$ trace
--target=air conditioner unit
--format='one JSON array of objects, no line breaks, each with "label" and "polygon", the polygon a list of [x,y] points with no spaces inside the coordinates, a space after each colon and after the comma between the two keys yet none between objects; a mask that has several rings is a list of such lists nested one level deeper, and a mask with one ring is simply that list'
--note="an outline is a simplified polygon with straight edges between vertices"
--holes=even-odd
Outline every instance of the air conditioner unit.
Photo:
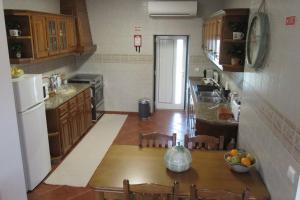
[{"label": "air conditioner unit", "polygon": [[187,17],[196,16],[197,14],[197,1],[149,1],[148,4],[148,12],[151,17]]}]

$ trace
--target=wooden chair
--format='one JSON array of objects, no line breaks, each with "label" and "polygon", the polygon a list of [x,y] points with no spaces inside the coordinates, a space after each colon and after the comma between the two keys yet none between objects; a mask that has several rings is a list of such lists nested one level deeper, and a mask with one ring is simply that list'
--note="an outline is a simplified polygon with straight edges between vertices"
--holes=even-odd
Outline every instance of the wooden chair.
[{"label": "wooden chair", "polygon": [[190,188],[190,200],[256,200],[256,198],[254,197],[250,197],[250,193],[248,188],[247,188],[242,192],[244,193],[235,193],[227,191],[222,190],[218,190],[210,191],[212,190],[203,189],[197,190],[196,186],[194,185],[193,184]]},{"label": "wooden chair", "polygon": [[176,134],[175,132],[172,136],[155,132],[151,133],[140,133],[139,144],[140,147],[161,147],[168,148],[169,141],[174,147],[176,144]]},{"label": "wooden chair", "polygon": [[130,185],[128,180],[124,179],[123,184],[124,200],[173,200],[177,199],[177,197],[179,190],[179,184],[175,181],[173,185],[174,186],[166,186],[155,184],[142,184]]},{"label": "wooden chair", "polygon": [[224,136],[220,136],[220,138],[217,138],[213,136],[201,135],[190,137],[186,134],[184,140],[184,144],[186,148],[193,149],[213,150],[223,150],[224,144]]}]

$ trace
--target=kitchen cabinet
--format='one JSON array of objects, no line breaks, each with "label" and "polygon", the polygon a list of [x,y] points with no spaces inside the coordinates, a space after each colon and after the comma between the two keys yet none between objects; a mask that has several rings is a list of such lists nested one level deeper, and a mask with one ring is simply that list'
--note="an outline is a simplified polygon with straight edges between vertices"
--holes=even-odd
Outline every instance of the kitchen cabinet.
[{"label": "kitchen cabinet", "polygon": [[59,119],[60,124],[59,127],[59,131],[61,139],[61,145],[62,153],[64,154],[68,152],[72,146],[73,143],[72,140],[71,130],[69,126],[70,126],[69,122],[69,118],[68,114],[67,114],[60,118]]},{"label": "kitchen cabinet", "polygon": [[233,138],[235,142],[237,141],[238,127],[238,122],[230,121],[223,120],[218,117],[218,108],[209,109],[211,107],[220,105],[214,105],[214,103],[206,102],[205,100],[201,101],[196,92],[194,88],[197,88],[197,84],[201,84],[201,77],[190,77],[188,85],[188,106],[187,104],[188,112],[188,124],[189,132],[193,135],[206,135],[213,136],[217,137],[224,136],[224,149]]},{"label": "kitchen cabinet", "polygon": [[69,118],[70,127],[72,140],[72,143],[76,143],[81,136],[80,131],[79,133],[79,128],[78,124],[79,120],[77,115],[79,114],[77,106],[76,107],[77,102],[77,98],[74,98],[70,100],[68,104],[69,108],[70,117]]},{"label": "kitchen cabinet", "polygon": [[17,64],[34,63],[69,55],[75,55],[75,51],[77,47],[76,30],[75,20],[74,16],[67,15],[63,15],[40,12],[24,10],[5,10],[5,15],[7,27],[7,30],[9,30],[9,24],[19,24],[21,36],[13,37],[9,36],[9,31],[8,31],[8,43],[9,49],[13,49],[13,45],[17,44],[21,44],[22,48],[21,58],[15,58],[14,52],[10,51],[10,60],[11,64]]},{"label": "kitchen cabinet", "polygon": [[47,123],[49,139],[50,151],[51,157],[53,162],[60,161],[72,148],[76,144],[77,144],[81,137],[88,131],[92,124],[91,103],[90,88],[89,88],[78,94],[55,109],[51,109],[46,111]]},{"label": "kitchen cabinet", "polygon": [[57,21],[58,23],[57,17],[55,17],[51,16],[47,17],[47,27],[48,51],[49,55],[55,55],[59,53],[58,38],[58,28]]},{"label": "kitchen cabinet", "polygon": [[59,37],[59,45],[60,53],[64,53],[68,52],[68,47],[67,34],[67,30],[66,23],[67,19],[65,18],[60,17],[58,21],[58,29],[59,33],[58,31]]},{"label": "kitchen cabinet", "polygon": [[85,0],[60,0],[60,5],[61,13],[64,14],[68,15],[72,15],[76,17],[77,37],[77,44],[78,42],[77,51],[78,53],[83,54],[91,53],[95,52],[97,47],[93,42],[90,27],[87,9],[86,2]]},{"label": "kitchen cabinet", "polygon": [[31,19],[32,21],[33,36],[35,57],[38,58],[48,57],[48,46],[47,41],[46,24],[46,20],[45,16],[39,15],[33,15]]},{"label": "kitchen cabinet", "polygon": [[66,32],[67,46],[68,52],[72,52],[76,50],[77,46],[76,28],[75,21],[74,17],[67,17],[65,18],[66,28]]},{"label": "kitchen cabinet", "polygon": [[[249,9],[225,9],[215,13],[210,17],[204,21],[203,25],[202,34],[202,47],[205,53],[209,60],[215,64],[219,69],[224,71],[239,72],[244,72],[245,48],[245,40],[247,31],[249,14]],[[239,32],[244,35],[241,39],[233,39],[233,32]],[[234,61],[237,59],[238,57],[238,61]]]}]

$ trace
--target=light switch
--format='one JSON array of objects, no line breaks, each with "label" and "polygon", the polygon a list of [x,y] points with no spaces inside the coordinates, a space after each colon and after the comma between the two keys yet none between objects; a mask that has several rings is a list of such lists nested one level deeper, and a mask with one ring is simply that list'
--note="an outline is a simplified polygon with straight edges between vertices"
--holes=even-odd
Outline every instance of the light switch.
[{"label": "light switch", "polygon": [[291,182],[291,183],[295,183],[295,179],[296,173],[295,169],[291,166],[288,167],[287,176]]},{"label": "light switch", "polygon": [[197,66],[194,70],[197,72],[201,71],[200,70],[199,66],[198,68]]}]

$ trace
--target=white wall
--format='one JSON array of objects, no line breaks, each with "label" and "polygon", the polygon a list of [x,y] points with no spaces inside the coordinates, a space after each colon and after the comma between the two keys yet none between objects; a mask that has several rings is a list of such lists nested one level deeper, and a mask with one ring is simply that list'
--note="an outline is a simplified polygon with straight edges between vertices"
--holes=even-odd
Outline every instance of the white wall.
[{"label": "white wall", "polygon": [[[169,35],[190,35],[190,46],[189,50],[190,56],[190,69],[189,71],[191,75],[201,75],[194,70],[196,67],[203,68],[204,57],[201,49],[202,27],[202,18],[171,18],[167,19],[157,18],[150,18],[147,13],[147,0],[87,0],[88,9],[93,39],[98,46],[96,54],[92,57],[78,60],[78,66],[81,66],[80,72],[101,73],[104,75],[105,83],[105,109],[112,111],[137,111],[137,99],[144,97],[152,99],[153,93],[153,79],[154,47],[153,39],[154,35],[164,34]],[[214,12],[222,7],[222,0],[217,0],[209,1],[199,0],[200,15]],[[141,50],[141,54],[136,53],[133,47],[133,34],[142,34],[143,42]],[[135,26],[141,27],[141,32],[135,32],[134,30]]]},{"label": "white wall", "polygon": [[[294,200],[300,171],[300,108],[299,104],[300,94],[299,86],[300,72],[299,64],[300,60],[299,53],[300,39],[299,41],[300,29],[300,24],[298,20],[295,26],[285,26],[285,17],[290,16],[297,16],[297,20],[300,16],[299,10],[300,2],[296,0],[266,0],[266,10],[269,17],[270,25],[270,45],[268,49],[269,54],[263,67],[259,70],[254,70],[247,67],[244,76],[244,80],[243,97],[239,130],[239,139],[240,147],[245,148],[256,154],[258,161],[258,168],[271,194],[273,200]],[[242,0],[227,0],[225,7],[229,7],[237,5],[241,7],[245,7],[249,6],[249,2]],[[291,183],[287,177],[288,166],[292,166],[296,171],[296,178],[295,183]],[[251,13],[256,12],[262,0],[250,0]]]},{"label": "white wall", "polygon": [[60,0],[3,0],[3,7],[6,9],[23,9],[30,10],[47,12],[54,13],[59,13],[60,11]]},{"label": "white wall", "polygon": [[[0,48],[0,61],[1,59],[0,76],[1,81],[0,88],[0,108],[1,112],[0,117],[0,130],[1,128],[0,137],[0,158],[1,162],[0,167],[0,200],[23,200],[27,199],[25,185],[24,175],[21,156],[21,152],[19,140],[19,135],[17,125],[16,113],[13,93],[10,75],[10,67],[8,58],[7,43],[3,42]],[[3,13],[2,0],[0,0],[0,40],[6,42],[6,34]]]}]

